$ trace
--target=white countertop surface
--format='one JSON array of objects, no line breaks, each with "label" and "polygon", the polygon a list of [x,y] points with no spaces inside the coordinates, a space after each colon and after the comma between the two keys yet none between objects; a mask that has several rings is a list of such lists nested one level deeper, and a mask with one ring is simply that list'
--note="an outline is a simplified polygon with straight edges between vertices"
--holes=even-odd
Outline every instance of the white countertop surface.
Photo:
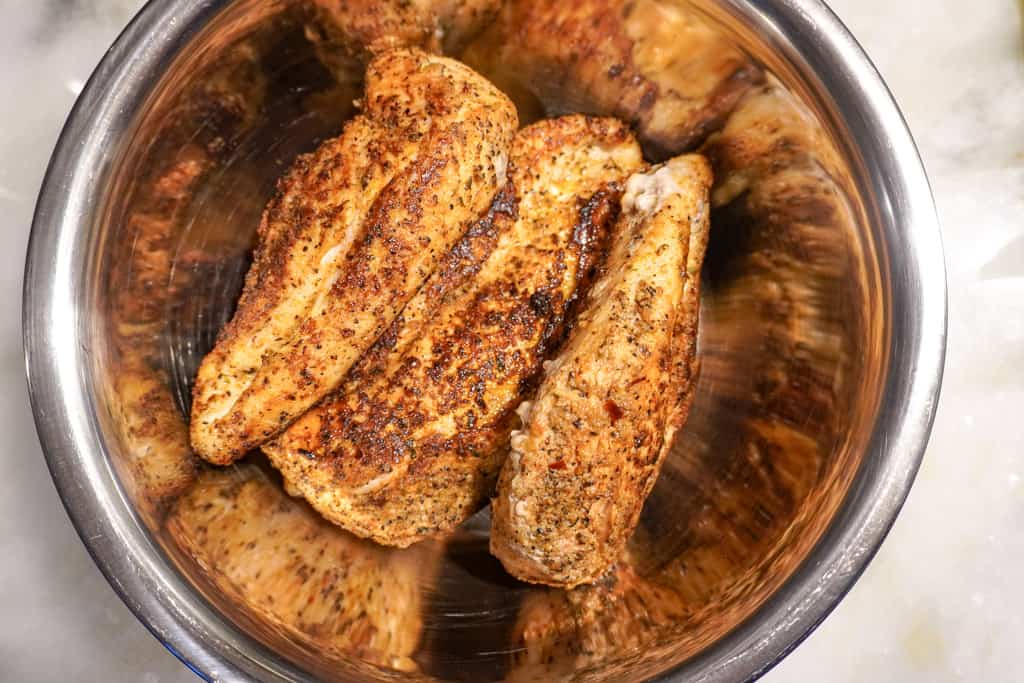
[{"label": "white countertop surface", "polygon": [[[950,330],[947,367],[937,421],[922,471],[893,532],[860,582],[816,633],[764,679],[776,683],[803,681],[1023,681],[1024,669],[1024,408],[1024,45],[1019,6],[1012,0],[834,0],[833,6],[863,44],[894,91],[915,134],[931,178],[944,233],[949,279]],[[92,67],[142,2],[135,0],[0,0],[0,203],[4,245],[0,253],[0,380],[8,390],[0,403],[0,431],[7,446],[0,467],[0,679],[20,682],[62,680],[191,681],[195,678],[136,621],[100,575],[75,534],[52,485],[34,431],[25,387],[20,328],[20,301],[23,260],[36,193],[61,124]]]}]

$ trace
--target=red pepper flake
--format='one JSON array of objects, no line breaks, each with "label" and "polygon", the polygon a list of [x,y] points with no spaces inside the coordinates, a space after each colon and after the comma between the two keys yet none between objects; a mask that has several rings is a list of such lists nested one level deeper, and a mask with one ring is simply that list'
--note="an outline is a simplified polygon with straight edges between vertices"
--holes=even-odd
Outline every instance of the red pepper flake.
[{"label": "red pepper flake", "polygon": [[554,470],[564,470],[567,466],[564,460],[559,460],[549,464],[549,469]]},{"label": "red pepper flake", "polygon": [[604,403],[604,407],[611,420],[612,424],[615,424],[624,414],[621,408],[613,401],[609,399]]}]

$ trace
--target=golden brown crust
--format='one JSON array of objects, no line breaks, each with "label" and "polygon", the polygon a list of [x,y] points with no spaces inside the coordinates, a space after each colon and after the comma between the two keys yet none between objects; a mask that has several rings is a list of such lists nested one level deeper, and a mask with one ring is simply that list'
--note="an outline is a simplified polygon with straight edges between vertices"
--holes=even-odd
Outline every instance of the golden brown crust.
[{"label": "golden brown crust", "polygon": [[289,482],[329,519],[358,534],[386,544],[402,546],[458,526],[486,501],[505,455],[515,407],[557,333],[580,283],[592,271],[594,252],[614,215],[619,192],[611,185],[641,166],[640,149],[626,127],[615,120],[571,116],[536,124],[521,131],[512,145],[511,179],[517,197],[518,217],[499,201],[487,218],[472,229],[370,353],[354,368],[343,391],[305,415],[278,440],[264,449]]},{"label": "golden brown crust", "polygon": [[[710,223],[710,218],[691,222],[681,306],[674,325],[671,351],[672,371],[669,389],[670,400],[674,401],[668,416],[662,449],[655,467],[659,471],[674,442],[676,435],[686,422],[693,399],[700,363],[697,353],[700,312],[700,297],[701,271],[707,251]],[[656,476],[650,479],[642,497],[647,498],[657,480]]]},{"label": "golden brown crust", "polygon": [[273,436],[337,385],[360,355],[371,345],[435,268],[439,260],[489,204],[504,180],[508,148],[517,125],[514,109],[508,99],[475,72],[452,60],[404,49],[390,51],[376,58],[368,68],[364,113],[348,124],[342,135],[295,162],[267,209],[259,231],[260,245],[234,318],[223,330],[216,345],[200,367],[194,391],[191,438],[197,452],[212,463],[227,464]]},{"label": "golden brown crust", "polygon": [[497,26],[485,36],[488,42],[501,41],[500,56],[493,61],[496,67],[529,86],[552,114],[572,111],[617,116],[635,126],[648,154],[659,159],[691,149],[724,123],[725,118],[748,88],[762,78],[761,71],[722,35],[691,12],[665,0],[637,0],[623,4],[595,0],[561,1],[555,0],[509,0]]},{"label": "golden brown crust", "polygon": [[[569,587],[594,581],[618,558],[635,526],[644,501],[654,483],[670,440],[685,414],[696,329],[695,292],[687,296],[686,283],[699,272],[709,213],[710,168],[701,156],[679,157],[652,171],[632,176],[627,183],[623,209],[604,274],[595,283],[566,348],[550,366],[533,403],[524,410],[523,429],[512,436],[512,452],[503,468],[492,510],[491,550],[514,576],[527,581]],[[691,241],[701,250],[689,260]]]}]

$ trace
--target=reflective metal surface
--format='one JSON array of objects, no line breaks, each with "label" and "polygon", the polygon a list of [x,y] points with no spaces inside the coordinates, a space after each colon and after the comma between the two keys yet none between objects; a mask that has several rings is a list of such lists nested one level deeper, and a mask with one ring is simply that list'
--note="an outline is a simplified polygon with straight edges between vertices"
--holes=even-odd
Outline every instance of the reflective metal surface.
[{"label": "reflective metal surface", "polygon": [[[941,247],[927,180],[902,119],[876,72],[834,16],[815,0],[692,2],[693,10],[775,74],[748,96],[706,148],[719,176],[702,305],[702,371],[691,416],[646,507],[628,555],[606,582],[567,593],[517,584],[487,553],[485,512],[446,539],[392,552],[348,536],[284,493],[275,474],[256,456],[224,471],[200,466],[188,449],[184,419],[192,374],[237,297],[259,215],[281,172],[295,156],[341,129],[359,81],[322,65],[294,2],[210,1],[151,2],[110,51],[80,97],[51,162],[33,225],[25,288],[25,343],[36,421],[55,481],[79,533],[115,589],[155,635],[206,678],[471,680],[745,680],[761,674],[803,638],[842,597],[878,548],[907,494],[927,440],[940,383],[945,337],[945,284]],[[751,139],[755,121],[770,122],[768,138]]]}]

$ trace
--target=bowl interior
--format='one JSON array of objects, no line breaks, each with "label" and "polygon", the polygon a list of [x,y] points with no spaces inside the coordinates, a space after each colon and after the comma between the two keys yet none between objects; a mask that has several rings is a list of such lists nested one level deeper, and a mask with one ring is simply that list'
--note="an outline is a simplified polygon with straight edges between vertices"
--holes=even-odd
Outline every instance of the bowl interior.
[{"label": "bowl interior", "polygon": [[[856,149],[838,133],[829,104],[768,42],[715,3],[680,4],[771,71],[759,94],[740,104],[778,124],[772,144],[753,156],[736,153],[744,128],[737,113],[706,149],[720,172],[703,288],[700,342],[702,368],[689,420],[664,467],[625,558],[606,581],[568,593],[516,583],[488,553],[486,510],[443,541],[429,541],[405,550],[385,550],[349,536],[285,493],[277,476],[257,454],[225,470],[201,466],[188,449],[186,419],[193,372],[232,310],[243,280],[261,213],[281,173],[295,157],[340,131],[359,92],[359,74],[329,69],[317,56],[299,4],[238,0],[187,40],[166,72],[155,75],[150,96],[113,154],[102,211],[89,245],[86,281],[91,283],[92,383],[106,450],[132,506],[167,560],[229,622],[293,671],[338,679],[536,680],[542,673],[591,680],[639,680],[666,673],[717,641],[756,611],[800,565],[832,520],[866,454],[887,367],[887,266],[871,217]],[[501,65],[479,64],[500,84]]]}]

